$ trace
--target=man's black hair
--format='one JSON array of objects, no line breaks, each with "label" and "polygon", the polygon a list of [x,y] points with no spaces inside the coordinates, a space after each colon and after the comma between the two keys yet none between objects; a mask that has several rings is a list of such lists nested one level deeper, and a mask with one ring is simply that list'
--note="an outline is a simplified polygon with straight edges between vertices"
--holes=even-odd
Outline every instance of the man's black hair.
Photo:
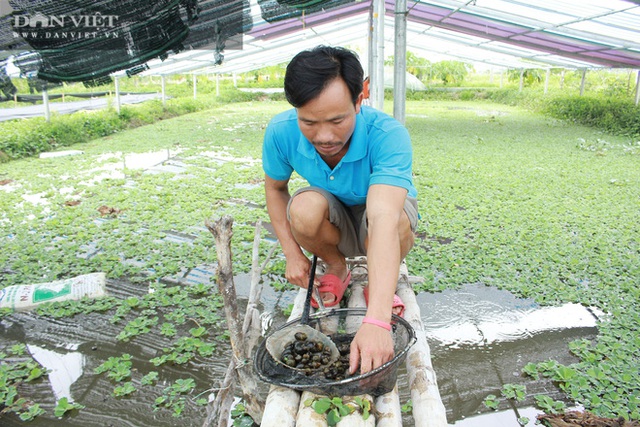
[{"label": "man's black hair", "polygon": [[299,108],[318,96],[326,86],[336,78],[341,77],[349,89],[352,101],[354,105],[363,88],[363,70],[357,55],[350,50],[344,48],[320,45],[312,49],[303,51],[297,54],[287,66],[284,83],[284,89],[287,100],[294,107]]}]

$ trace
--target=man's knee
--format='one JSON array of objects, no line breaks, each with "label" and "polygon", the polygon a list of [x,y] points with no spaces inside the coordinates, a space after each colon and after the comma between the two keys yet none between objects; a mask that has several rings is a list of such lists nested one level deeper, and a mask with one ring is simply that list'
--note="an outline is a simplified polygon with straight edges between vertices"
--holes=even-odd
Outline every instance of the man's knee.
[{"label": "man's knee", "polygon": [[405,211],[401,218],[399,226],[399,236],[400,242],[402,259],[406,256],[413,246],[415,241],[415,234],[412,229],[411,223],[406,212]]},{"label": "man's knee", "polygon": [[328,215],[328,201],[320,194],[313,191],[305,191],[295,195],[290,202],[288,213],[290,223],[293,228],[302,231],[308,231],[320,227],[321,223]]}]

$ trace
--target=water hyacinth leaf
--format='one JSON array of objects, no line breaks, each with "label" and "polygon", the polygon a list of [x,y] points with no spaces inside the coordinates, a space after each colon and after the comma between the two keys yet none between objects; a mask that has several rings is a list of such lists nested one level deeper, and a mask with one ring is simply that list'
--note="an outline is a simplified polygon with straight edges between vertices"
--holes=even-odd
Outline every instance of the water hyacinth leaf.
[{"label": "water hyacinth leaf", "polygon": [[194,337],[201,337],[207,334],[207,332],[206,328],[202,327],[197,327],[199,328],[193,328],[189,330],[190,334]]},{"label": "water hyacinth leaf", "polygon": [[490,394],[491,395],[487,395],[483,401],[484,405],[488,408],[490,409],[497,410],[499,405],[499,402],[496,395]]},{"label": "water hyacinth leaf", "polygon": [[501,392],[503,396],[509,399],[513,399],[519,402],[524,400],[526,396],[526,386],[522,385],[514,384],[505,384],[502,389]]},{"label": "water hyacinth leaf", "polygon": [[159,376],[158,372],[154,371],[151,371],[142,377],[141,382],[141,384],[146,385],[151,385],[157,382]]},{"label": "water hyacinth leaf", "polygon": [[338,422],[340,422],[342,418],[337,408],[331,408],[327,413],[326,417],[328,426],[334,426],[338,424]]},{"label": "water hyacinth leaf", "polygon": [[337,406],[340,415],[344,417],[354,412],[355,408],[349,405],[343,404],[341,404]]},{"label": "water hyacinth leaf", "polygon": [[535,399],[537,407],[541,409],[546,413],[555,414],[561,413],[565,408],[564,402],[556,401],[548,396],[544,395],[536,395]]},{"label": "water hyacinth leaf", "polygon": [[565,366],[559,366],[555,371],[554,377],[556,380],[563,381],[568,381],[575,377],[577,373],[576,372],[575,370]]},{"label": "water hyacinth leaf", "polygon": [[127,396],[133,393],[137,390],[136,388],[131,381],[130,381],[114,388],[113,395],[116,397],[120,397]]},{"label": "water hyacinth leaf", "polygon": [[316,400],[312,402],[311,406],[314,410],[315,412],[319,414],[323,414],[329,410],[331,408],[332,404],[331,400],[327,398],[322,398]]},{"label": "water hyacinth leaf", "polygon": [[69,411],[76,409],[82,409],[85,407],[80,404],[69,402],[68,397],[63,397],[59,399],[54,409],[54,415],[59,418]]}]

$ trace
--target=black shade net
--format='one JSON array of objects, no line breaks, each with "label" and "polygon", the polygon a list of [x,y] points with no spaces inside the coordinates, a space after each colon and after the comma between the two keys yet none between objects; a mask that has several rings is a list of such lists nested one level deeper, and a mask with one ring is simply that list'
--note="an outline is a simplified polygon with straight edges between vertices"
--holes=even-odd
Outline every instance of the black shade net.
[{"label": "black shade net", "polygon": [[257,0],[261,10],[262,18],[268,22],[275,22],[287,19],[299,17],[303,14],[307,15],[332,9],[333,8],[355,2],[355,0],[265,0]]},{"label": "black shade net", "polygon": [[[91,86],[104,84],[111,73],[126,69],[129,76],[145,71],[144,63],[155,58],[164,59],[173,54],[190,49],[212,49],[212,63],[223,62],[222,50],[242,49],[242,35],[254,28],[249,0],[149,0],[0,0],[9,5],[12,12],[0,17],[0,58],[9,56],[8,52],[20,54],[37,54],[38,65],[36,74],[32,69],[22,72],[23,76],[32,80],[29,87],[34,90],[46,87],[43,82],[67,82],[82,81]],[[327,10],[349,3],[354,0],[258,0],[264,21],[272,22]]]}]

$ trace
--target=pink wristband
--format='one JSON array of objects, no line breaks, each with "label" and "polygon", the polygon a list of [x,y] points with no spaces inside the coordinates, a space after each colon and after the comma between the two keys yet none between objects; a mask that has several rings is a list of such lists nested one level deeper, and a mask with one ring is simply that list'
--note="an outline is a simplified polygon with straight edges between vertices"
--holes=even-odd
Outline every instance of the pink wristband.
[{"label": "pink wristband", "polygon": [[366,323],[374,325],[385,329],[389,331],[391,331],[391,326],[390,324],[383,321],[381,321],[377,319],[369,317],[364,317],[362,321],[362,323]]}]

